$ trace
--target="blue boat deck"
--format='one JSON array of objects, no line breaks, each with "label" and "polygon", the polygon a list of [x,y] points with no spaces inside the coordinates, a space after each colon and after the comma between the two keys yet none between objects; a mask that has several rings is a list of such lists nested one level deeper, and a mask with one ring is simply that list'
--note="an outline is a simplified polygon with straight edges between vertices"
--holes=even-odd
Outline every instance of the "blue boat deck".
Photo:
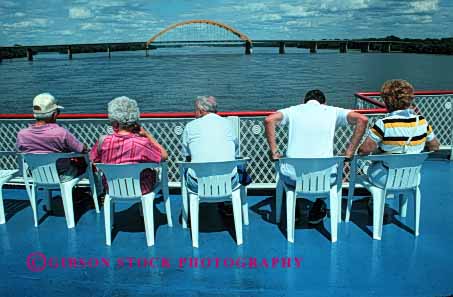
[{"label": "blue boat deck", "polygon": [[[7,222],[0,226],[0,296],[185,296],[428,296],[445,296],[453,294],[453,162],[430,160],[425,163],[422,175],[421,235],[416,239],[413,234],[413,204],[410,200],[407,219],[400,219],[389,206],[386,210],[382,241],[372,240],[372,219],[368,216],[367,198],[354,203],[351,222],[340,224],[337,243],[330,243],[329,218],[324,221],[324,227],[312,228],[305,224],[296,227],[294,244],[287,243],[284,212],[281,227],[274,223],[274,193],[251,193],[249,197],[250,225],[244,228],[244,244],[238,247],[235,241],[233,218],[224,216],[212,204],[200,205],[200,248],[192,249],[190,229],[182,229],[180,221],[181,197],[175,194],[171,195],[174,228],[167,227],[162,203],[155,203],[156,245],[148,248],[138,204],[119,204],[115,214],[116,225],[111,248],[106,246],[103,213],[96,214],[89,197],[84,189],[78,190],[75,200],[76,222],[75,229],[67,229],[60,198],[53,199],[54,214],[47,216],[43,210],[43,200],[39,205],[40,226],[35,229],[26,191],[22,188],[4,188],[4,198]],[[48,259],[44,268],[43,254]],[[196,259],[199,267],[194,267]]]}]

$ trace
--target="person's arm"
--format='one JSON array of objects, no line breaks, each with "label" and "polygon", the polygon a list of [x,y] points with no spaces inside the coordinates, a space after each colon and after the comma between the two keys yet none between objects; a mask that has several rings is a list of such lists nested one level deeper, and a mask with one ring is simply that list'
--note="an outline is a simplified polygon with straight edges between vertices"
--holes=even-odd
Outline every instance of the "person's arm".
[{"label": "person's arm", "polygon": [[427,150],[430,151],[438,151],[440,148],[440,144],[436,136],[434,135],[433,130],[431,125],[428,125],[427,128],[427,140],[425,145]]},{"label": "person's arm", "polygon": [[140,127],[139,135],[148,139],[150,143],[158,148],[161,154],[161,159],[164,161],[168,159],[168,154],[165,148],[157,142],[157,140],[146,130],[142,127]]},{"label": "person's arm", "polygon": [[276,112],[266,117],[264,123],[265,127],[265,131],[267,142],[269,146],[271,158],[274,160],[278,159],[282,156],[281,155],[278,151],[277,143],[276,142],[275,129],[278,124],[283,120],[283,114],[280,112]]},{"label": "person's arm", "polygon": [[66,146],[67,151],[71,152],[84,153],[88,151],[87,146],[81,142],[72,134],[68,131],[66,129],[66,132],[64,142]]},{"label": "person's arm", "polygon": [[367,137],[360,147],[358,151],[359,155],[367,155],[376,152],[378,148],[378,144],[373,140],[369,137]]},{"label": "person's arm", "polygon": [[356,112],[351,111],[347,115],[347,120],[350,125],[354,125],[355,127],[352,136],[351,136],[349,145],[345,152],[346,159],[347,158],[352,158],[354,155],[366,130],[368,123],[368,119],[366,116]]}]

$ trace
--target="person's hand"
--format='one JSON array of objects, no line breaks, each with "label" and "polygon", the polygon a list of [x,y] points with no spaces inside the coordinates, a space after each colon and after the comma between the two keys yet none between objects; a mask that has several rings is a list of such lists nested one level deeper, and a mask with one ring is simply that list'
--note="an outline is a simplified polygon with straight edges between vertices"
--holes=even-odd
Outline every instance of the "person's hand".
[{"label": "person's hand", "polygon": [[277,151],[270,154],[272,160],[275,160],[273,161],[280,159],[282,157],[280,153]]},{"label": "person's hand", "polygon": [[142,126],[138,127],[140,128],[138,132],[139,135],[143,137],[148,137],[152,135]]}]

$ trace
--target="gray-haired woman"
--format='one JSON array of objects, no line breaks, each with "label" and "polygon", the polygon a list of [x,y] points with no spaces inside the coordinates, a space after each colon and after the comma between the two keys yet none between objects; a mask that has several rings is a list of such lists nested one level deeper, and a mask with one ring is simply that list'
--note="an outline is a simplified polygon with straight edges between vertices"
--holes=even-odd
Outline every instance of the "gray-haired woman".
[{"label": "gray-haired woman", "polygon": [[[90,154],[90,159],[94,162],[98,162],[110,164],[121,164],[149,162],[160,162],[168,158],[168,154],[164,147],[158,143],[151,134],[139,125],[140,112],[136,101],[127,97],[123,96],[114,99],[108,103],[108,117],[111,122],[114,133],[100,138],[93,147]],[[152,170],[146,170],[141,173],[141,187],[142,193],[146,193],[150,192],[156,180],[156,173]]]}]

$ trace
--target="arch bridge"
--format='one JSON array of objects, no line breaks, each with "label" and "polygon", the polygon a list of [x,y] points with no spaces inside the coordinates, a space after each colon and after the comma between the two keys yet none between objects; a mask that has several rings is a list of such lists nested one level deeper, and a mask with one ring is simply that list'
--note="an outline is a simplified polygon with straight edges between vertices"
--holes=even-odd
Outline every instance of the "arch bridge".
[{"label": "arch bridge", "polygon": [[206,45],[208,46],[223,45],[221,46],[230,45],[244,44],[246,54],[251,54],[252,40],[246,35],[228,25],[216,21],[208,20],[189,20],[174,24],[164,29],[149,39],[146,43],[146,47],[170,47],[192,45]]}]

